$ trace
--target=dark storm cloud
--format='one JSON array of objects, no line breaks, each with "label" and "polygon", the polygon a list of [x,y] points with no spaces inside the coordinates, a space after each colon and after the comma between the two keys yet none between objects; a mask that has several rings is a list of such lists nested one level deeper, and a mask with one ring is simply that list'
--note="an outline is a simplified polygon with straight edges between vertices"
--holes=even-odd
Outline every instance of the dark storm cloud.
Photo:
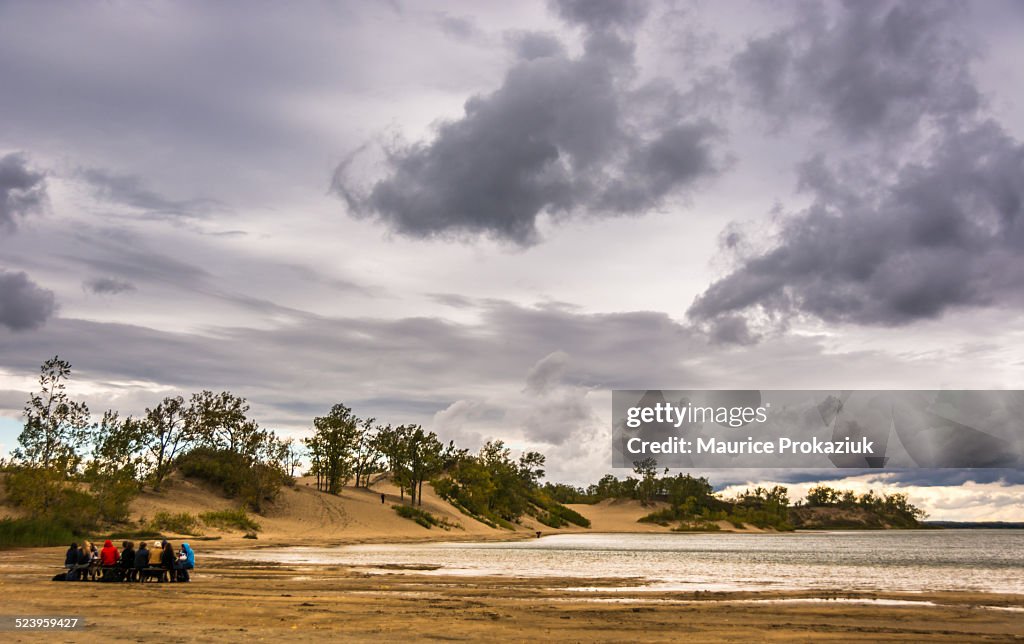
[{"label": "dark storm cloud", "polygon": [[709,334],[711,342],[718,344],[731,344],[748,345],[757,342],[757,336],[752,333],[747,322],[743,317],[735,315],[731,316],[727,315],[717,318],[711,326]]},{"label": "dark storm cloud", "polygon": [[588,29],[595,31],[600,31],[618,27],[633,27],[642,22],[648,12],[650,3],[646,0],[553,0],[548,3],[558,16],[567,22],[581,25]]},{"label": "dark storm cloud", "polygon": [[1024,291],[1024,147],[991,122],[964,131],[940,135],[937,149],[926,164],[905,163],[890,184],[864,175],[865,169],[855,165],[835,170],[819,159],[804,165],[800,182],[815,200],[807,210],[783,221],[775,248],[743,259],[737,270],[715,282],[695,300],[688,313],[696,320],[709,320],[755,308],[781,318],[797,313],[809,314],[830,322],[897,325],[939,316],[952,307],[1005,305],[1018,306]]},{"label": "dark storm cloud", "polygon": [[772,122],[783,125],[792,115],[813,114],[821,117],[851,139],[863,135],[892,134],[917,124],[922,117],[953,118],[976,111],[982,101],[967,67],[974,53],[954,35],[962,7],[950,3],[894,2],[887,0],[865,0],[837,5],[838,15],[830,16],[825,5],[805,4],[795,24],[778,32],[751,40],[733,62],[733,69],[757,109],[767,114]]},{"label": "dark storm cloud", "polygon": [[537,32],[514,32],[506,35],[506,40],[518,57],[527,61],[542,58],[565,55],[565,46],[554,34]]},{"label": "dark storm cloud", "polygon": [[0,158],[0,230],[13,230],[16,218],[22,217],[41,208],[46,198],[45,174],[31,169],[25,156],[19,153],[11,153]]},{"label": "dark storm cloud", "polygon": [[521,59],[509,70],[501,87],[492,93],[471,98],[465,104],[463,118],[442,123],[431,141],[395,145],[385,150],[387,174],[363,191],[353,187],[350,158],[338,167],[333,188],[355,215],[378,218],[397,232],[414,237],[485,235],[525,246],[538,242],[536,220],[543,212],[562,217],[584,210],[596,217],[636,214],[661,204],[663,200],[719,170],[714,148],[720,133],[714,124],[699,118],[682,119],[673,108],[643,114],[643,127],[636,127],[633,100],[642,89],[633,86],[632,61],[634,45],[625,28],[635,26],[644,16],[636,3],[567,3],[559,11],[585,28],[584,53],[578,58],[570,57],[547,36],[519,34],[514,41]]},{"label": "dark storm cloud", "polygon": [[83,282],[83,287],[92,293],[104,295],[114,295],[137,290],[136,287],[130,282],[113,278],[105,277],[88,279]]},{"label": "dark storm cloud", "polygon": [[56,307],[54,293],[33,283],[24,272],[11,272],[0,269],[0,325],[12,331],[23,331],[40,328],[52,315]]}]

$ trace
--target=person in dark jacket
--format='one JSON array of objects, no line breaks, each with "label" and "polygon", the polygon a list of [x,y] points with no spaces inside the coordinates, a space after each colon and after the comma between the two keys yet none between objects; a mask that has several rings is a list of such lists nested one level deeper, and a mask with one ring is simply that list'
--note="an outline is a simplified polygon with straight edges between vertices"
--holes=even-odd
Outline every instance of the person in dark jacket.
[{"label": "person in dark jacket", "polygon": [[64,563],[65,567],[72,567],[77,565],[78,559],[78,544],[73,542],[69,548],[66,552],[65,561]]},{"label": "person in dark jacket", "polygon": [[74,570],[75,570],[76,574],[74,578],[76,580],[85,581],[88,577],[89,570],[92,562],[91,553],[91,549],[87,546],[88,542],[86,540],[80,548],[79,546],[77,564]]},{"label": "person in dark jacket", "polygon": [[73,581],[78,580],[81,573],[79,566],[79,560],[81,553],[80,549],[77,543],[72,543],[66,552],[64,565],[67,570],[65,577],[66,581]]},{"label": "person in dark jacket", "polygon": [[176,557],[172,546],[169,541],[164,541],[160,561],[161,567],[167,571],[167,575],[170,581],[175,581],[175,569]]},{"label": "person in dark jacket", "polygon": [[145,541],[143,541],[136,552],[135,557],[135,567],[139,582],[144,581],[143,570],[148,567],[150,554]]},{"label": "person in dark jacket", "polygon": [[119,566],[123,572],[124,579],[128,581],[134,581],[137,576],[135,569],[135,556],[134,543],[131,541],[123,541]]}]

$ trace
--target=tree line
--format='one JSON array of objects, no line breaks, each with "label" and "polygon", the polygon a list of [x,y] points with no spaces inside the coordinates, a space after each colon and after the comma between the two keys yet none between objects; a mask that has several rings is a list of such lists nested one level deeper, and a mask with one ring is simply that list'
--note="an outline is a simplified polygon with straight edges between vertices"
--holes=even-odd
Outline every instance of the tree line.
[{"label": "tree line", "polygon": [[191,475],[212,480],[257,510],[285,484],[298,459],[293,440],[284,440],[249,417],[249,405],[245,399],[226,392],[203,391],[189,397],[168,396],[139,416],[122,417],[117,411],[108,410],[95,422],[86,402],[72,399],[67,390],[72,365],[56,356],[41,365],[38,391],[31,394],[24,408],[25,424],[9,461],[4,463],[6,488],[10,501],[34,516],[58,518],[84,528],[103,522],[123,521],[127,516],[129,503],[145,485],[159,491],[174,469],[186,470]]}]

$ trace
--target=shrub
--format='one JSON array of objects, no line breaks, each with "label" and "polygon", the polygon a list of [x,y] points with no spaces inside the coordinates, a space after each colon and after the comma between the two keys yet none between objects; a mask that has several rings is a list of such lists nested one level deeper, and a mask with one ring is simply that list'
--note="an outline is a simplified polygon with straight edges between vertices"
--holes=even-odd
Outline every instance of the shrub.
[{"label": "shrub", "polygon": [[51,518],[23,518],[21,519],[6,519],[0,520],[0,549],[16,547],[34,547],[64,545],[68,544],[75,539],[75,535],[69,526],[62,520]]},{"label": "shrub", "polygon": [[721,530],[720,526],[716,523],[701,521],[688,522],[686,521],[681,521],[679,525],[671,530],[675,532],[712,532]]},{"label": "shrub", "polygon": [[424,510],[410,506],[402,505],[393,505],[392,507],[396,512],[400,516],[414,521],[425,528],[430,529],[434,526],[440,527],[446,530],[456,527],[461,529],[461,526],[453,523],[445,519],[437,517]]},{"label": "shrub", "polygon": [[231,510],[211,511],[202,513],[199,517],[206,525],[217,528],[224,529],[235,529],[253,533],[261,530],[261,525],[248,516],[243,508],[235,510]]},{"label": "shrub", "polygon": [[556,503],[548,507],[550,513],[569,523],[588,528],[591,526],[591,522],[585,517],[574,510],[563,505]]},{"label": "shrub", "polygon": [[274,500],[282,487],[289,478],[284,472],[263,463],[253,462],[237,452],[206,447],[201,447],[192,450],[179,458],[177,465],[180,472],[185,476],[203,480],[220,488],[227,497],[240,499],[254,511],[260,512],[266,503]]},{"label": "shrub", "polygon": [[178,534],[193,535],[199,534],[198,529],[198,520],[196,516],[188,513],[180,513],[174,514],[166,512],[158,512],[154,517],[150,524],[150,528],[155,531],[166,532],[170,532]]}]

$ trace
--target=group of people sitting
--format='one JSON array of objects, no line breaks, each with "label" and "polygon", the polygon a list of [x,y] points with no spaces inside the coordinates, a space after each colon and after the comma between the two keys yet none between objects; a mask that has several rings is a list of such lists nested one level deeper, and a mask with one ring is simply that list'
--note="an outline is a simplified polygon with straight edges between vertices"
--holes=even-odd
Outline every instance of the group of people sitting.
[{"label": "group of people sitting", "polygon": [[159,581],[186,582],[190,581],[189,571],[195,568],[195,555],[189,544],[185,542],[177,553],[168,541],[154,541],[151,549],[142,541],[137,550],[133,541],[124,541],[120,552],[108,538],[101,550],[87,540],[80,544],[72,543],[66,553],[64,566],[68,569],[64,580],[75,581],[90,579],[104,581],[144,581],[147,576],[156,576]]}]

